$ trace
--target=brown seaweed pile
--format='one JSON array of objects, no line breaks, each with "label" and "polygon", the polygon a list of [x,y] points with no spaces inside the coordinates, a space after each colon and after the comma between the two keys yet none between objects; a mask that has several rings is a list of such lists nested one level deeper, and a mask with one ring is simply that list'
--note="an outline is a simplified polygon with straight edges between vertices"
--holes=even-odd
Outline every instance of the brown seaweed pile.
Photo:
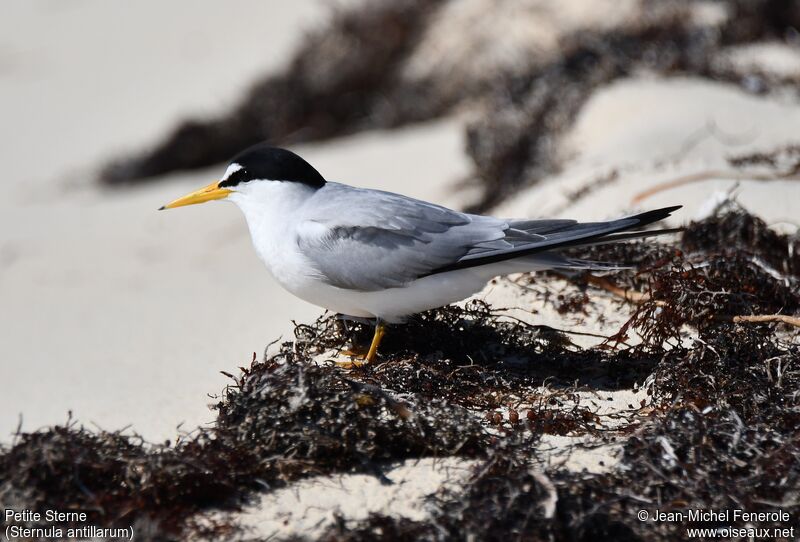
[{"label": "brown seaweed pile", "polygon": [[[787,284],[793,282],[800,274],[800,251],[798,247],[800,235],[788,236],[780,235],[768,227],[764,221],[751,215],[731,202],[726,202],[716,214],[703,222],[695,224],[684,233],[682,244],[686,252],[720,252],[723,257],[734,257],[739,254],[756,262],[760,268],[771,274],[777,273],[786,277]],[[800,159],[797,166],[800,168]]]},{"label": "brown seaweed pile", "polygon": [[[200,511],[238,509],[252,497],[308,476],[357,472],[377,475],[394,461],[428,456],[478,458],[474,474],[462,487],[444,489],[428,498],[433,514],[426,522],[376,515],[355,523],[341,519],[321,538],[333,540],[409,539],[552,540],[669,540],[683,535],[684,523],[638,521],[637,511],[705,509],[787,510],[796,526],[800,513],[800,349],[795,331],[778,322],[734,322],[732,314],[797,313],[800,303],[792,238],[775,233],[738,206],[725,205],[713,216],[688,226],[679,248],[640,241],[590,249],[595,256],[638,262],[637,272],[615,274],[615,286],[644,292],[624,329],[639,333],[644,340],[634,347],[579,349],[561,332],[517,321],[479,301],[429,312],[391,330],[376,366],[346,371],[324,361],[325,356],[369,331],[330,316],[296,328],[296,340],[282,344],[276,353],[243,369],[217,400],[217,424],[186,435],[174,443],[149,444],[134,436],[85,429],[75,422],[18,436],[10,447],[0,450],[0,501],[18,508],[84,510],[98,526],[134,525],[138,538],[151,539],[231,536],[238,527],[228,520],[196,522]],[[556,467],[544,468],[535,444],[543,434],[621,438],[624,443],[621,465],[606,474],[575,473]],[[612,426],[581,399],[579,391],[628,388],[650,376],[649,401],[633,420]],[[587,291],[591,283],[577,277],[573,288]],[[690,526],[721,526],[707,520]]]},{"label": "brown seaweed pile", "polygon": [[376,127],[389,127],[438,116],[452,104],[447,102],[439,103],[423,91],[404,85],[399,81],[398,71],[424,28],[429,15],[445,0],[402,0],[376,3],[368,2],[355,8],[336,10],[327,28],[308,34],[285,72],[268,76],[254,85],[238,106],[224,117],[210,120],[190,120],[183,123],[154,149],[135,157],[116,161],[105,168],[102,177],[106,183],[118,184],[178,170],[199,168],[225,161],[247,146],[262,141],[284,144],[325,139]]},{"label": "brown seaweed pile", "polygon": [[618,287],[633,290],[647,289],[648,293],[629,322],[619,333],[623,337],[629,327],[634,326],[644,339],[644,346],[659,348],[664,341],[679,346],[684,326],[691,325],[703,340],[709,340],[732,330],[735,318],[757,315],[794,315],[800,308],[800,278],[797,273],[799,259],[794,249],[795,239],[775,233],[760,219],[751,215],[734,203],[727,202],[716,214],[701,222],[691,224],[683,234],[681,250],[668,261],[660,260],[661,267],[650,266],[647,273],[627,282],[618,282]]},{"label": "brown seaweed pile", "polygon": [[[791,40],[800,22],[800,11],[791,0],[731,0],[718,3],[728,12],[723,24],[699,24],[692,15],[695,3],[687,0],[641,1],[641,14],[621,27],[607,30],[582,29],[564,37],[554,53],[511,68],[497,66],[491,78],[484,74],[452,84],[448,70],[417,78],[405,75],[405,65],[446,0],[404,0],[358,3],[336,12],[327,26],[310,34],[285,71],[260,80],[231,112],[217,119],[186,121],[152,150],[113,162],[105,168],[101,178],[108,184],[127,183],[177,170],[203,167],[227,160],[244,147],[264,140],[279,145],[324,139],[368,129],[392,127],[438,117],[462,103],[479,104],[478,119],[467,128],[468,152],[475,165],[474,175],[486,189],[472,210],[484,210],[508,196],[516,187],[527,185],[560,168],[557,138],[569,128],[593,89],[643,69],[666,76],[690,74],[741,85],[746,91],[758,93],[797,81],[763,73],[743,72],[715,60],[723,47],[768,39]],[[463,40],[471,39],[468,27],[463,33]],[[504,9],[491,4],[486,10]]]},{"label": "brown seaweed pile", "polygon": [[210,507],[228,509],[240,505],[249,494],[278,487],[301,477],[325,473],[361,471],[380,475],[380,466],[389,461],[413,457],[458,455],[469,457],[482,455],[489,441],[479,420],[463,409],[433,398],[419,404],[397,400],[380,388],[354,380],[331,366],[308,365],[308,359],[297,359],[289,345],[277,357],[244,370],[233,386],[228,387],[217,405],[218,419],[214,429],[201,429],[172,445],[151,445],[119,433],[91,432],[73,423],[33,433],[19,434],[15,443],[0,456],[0,501],[35,510],[66,508],[91,511],[92,521],[109,526],[146,522],[162,533],[179,534],[194,513]]}]

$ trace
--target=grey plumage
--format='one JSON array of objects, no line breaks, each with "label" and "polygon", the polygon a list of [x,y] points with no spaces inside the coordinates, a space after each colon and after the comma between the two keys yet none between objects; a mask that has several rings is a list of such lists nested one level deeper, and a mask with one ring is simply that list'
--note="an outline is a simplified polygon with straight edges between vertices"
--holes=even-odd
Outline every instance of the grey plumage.
[{"label": "grey plumage", "polygon": [[588,267],[593,263],[564,259],[557,250],[571,245],[603,242],[604,237],[663,219],[679,207],[671,207],[610,221],[582,223],[572,220],[511,220],[462,213],[426,202],[387,192],[360,189],[329,182],[314,194],[300,210],[297,245],[324,281],[333,286],[362,291],[373,291],[402,286],[419,278],[439,273],[511,260],[536,258],[555,267]]}]

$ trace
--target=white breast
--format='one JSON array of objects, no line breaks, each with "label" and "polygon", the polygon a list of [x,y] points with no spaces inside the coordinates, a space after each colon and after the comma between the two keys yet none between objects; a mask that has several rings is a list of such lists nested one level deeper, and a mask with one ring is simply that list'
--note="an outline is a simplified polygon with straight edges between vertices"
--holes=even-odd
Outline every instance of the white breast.
[{"label": "white breast", "polygon": [[296,295],[302,284],[313,279],[314,271],[299,250],[296,240],[297,213],[314,190],[299,183],[271,181],[254,181],[237,186],[237,190],[227,198],[239,206],[245,217],[255,251],[275,279],[285,288]]},{"label": "white breast", "polygon": [[480,290],[491,277],[500,273],[488,268],[474,268],[433,275],[413,281],[403,287],[369,292],[342,289],[328,284],[302,252],[297,243],[298,227],[315,227],[307,223],[302,226],[302,206],[314,192],[306,186],[296,183],[268,181],[253,181],[231,194],[228,198],[241,208],[247,221],[255,250],[275,279],[288,291],[302,299],[335,312],[358,317],[378,317],[388,322],[401,322],[405,316],[461,300]]}]

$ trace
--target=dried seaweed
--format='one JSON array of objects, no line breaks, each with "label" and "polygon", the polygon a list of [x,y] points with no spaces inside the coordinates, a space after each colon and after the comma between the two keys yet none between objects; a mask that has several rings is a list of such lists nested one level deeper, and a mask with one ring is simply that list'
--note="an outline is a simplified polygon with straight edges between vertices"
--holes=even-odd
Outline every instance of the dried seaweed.
[{"label": "dried seaweed", "polygon": [[532,73],[516,74],[507,81],[502,81],[491,97],[491,115],[486,115],[468,127],[468,150],[476,166],[476,175],[483,181],[485,188],[483,198],[473,210],[482,211],[494,206],[520,186],[528,184],[559,169],[558,136],[571,126],[579,111],[594,89],[643,67],[660,72],[707,72],[705,64],[709,50],[716,45],[714,34],[706,29],[689,27],[686,23],[688,13],[679,11],[668,17],[644,18],[630,28],[601,33],[583,32],[571,37],[562,46],[563,54],[549,65]]},{"label": "dried seaweed", "polygon": [[621,469],[611,474],[588,478],[566,473],[554,482],[559,488],[559,512],[563,522],[560,526],[574,538],[588,540],[613,531],[631,540],[670,540],[687,537],[686,528],[699,527],[745,526],[742,522],[724,521],[669,522],[640,521],[637,517],[639,510],[668,512],[692,510],[745,510],[750,512],[782,510],[791,515],[788,523],[760,522],[759,527],[776,526],[786,528],[797,525],[798,506],[796,496],[800,473],[800,446],[797,433],[782,433],[767,425],[755,424],[746,427],[732,410],[711,410],[703,412],[692,409],[674,408],[626,442]]},{"label": "dried seaweed", "polygon": [[727,202],[708,219],[693,224],[684,232],[682,243],[684,250],[688,252],[716,252],[724,257],[736,255],[760,260],[760,267],[764,268],[763,263],[768,263],[767,272],[774,270],[781,274],[800,278],[800,250],[798,250],[798,236],[781,235],[773,230],[761,219],[752,215],[734,202]]},{"label": "dried seaweed", "polygon": [[643,346],[659,349],[665,341],[679,347],[685,326],[690,325],[705,339],[733,330],[733,318],[738,315],[769,314],[794,314],[800,307],[800,278],[796,273],[800,261],[794,250],[794,239],[786,235],[780,235],[768,228],[764,222],[733,203],[728,203],[719,208],[715,214],[700,222],[691,223],[683,233],[682,249],[668,261],[660,260],[661,266],[639,274],[637,284],[630,280],[625,287],[642,289],[642,279],[647,279],[649,296],[638,308],[630,320],[620,331],[620,337],[625,336],[629,328],[636,328],[644,340]]},{"label": "dried seaweed", "polygon": [[[442,536],[431,523],[376,514],[371,514],[367,519],[355,525],[349,524],[341,518],[317,538],[320,542],[349,542],[375,540],[407,541],[409,542],[440,539]],[[306,540],[304,537],[297,540]]]},{"label": "dried seaweed", "polygon": [[[775,324],[734,324],[731,314],[800,310],[792,237],[775,233],[744,210],[728,203],[704,220],[689,225],[680,247],[641,241],[581,250],[583,256],[638,264],[636,271],[608,277],[622,287],[640,290],[650,297],[635,307],[633,317],[622,332],[636,330],[645,342],[627,349],[577,349],[562,332],[521,322],[479,301],[428,312],[390,329],[378,365],[345,372],[324,360],[349,341],[369,339],[370,326],[344,323],[332,315],[296,328],[296,340],[284,343],[274,354],[243,369],[217,400],[217,424],[182,437],[176,443],[149,444],[134,436],[86,430],[75,423],[18,435],[11,447],[0,450],[0,500],[19,507],[87,510],[97,525],[135,524],[139,538],[231,537],[237,527],[231,520],[195,521],[200,511],[237,509],[255,495],[309,476],[362,471],[380,477],[384,466],[405,458],[458,456],[480,459],[471,478],[459,487],[448,486],[428,498],[431,516],[423,522],[377,514],[360,523],[339,518],[321,538],[331,540],[403,539],[426,540],[521,538],[535,540],[669,540],[684,535],[685,527],[721,525],[711,520],[693,524],[640,522],[637,511],[738,508],[752,512],[780,508],[791,514],[793,526],[800,515],[800,346]],[[577,473],[545,464],[536,445],[542,434],[592,437],[600,443],[615,435],[623,442],[620,466],[603,474]],[[649,377],[649,399],[634,419],[609,427],[577,392],[628,387]],[[572,288],[593,296],[590,284],[577,277]]]},{"label": "dried seaweed", "polygon": [[625,445],[621,468],[609,474],[590,475],[565,471],[539,473],[524,462],[513,463],[508,457],[524,457],[520,450],[501,452],[476,468],[476,474],[461,491],[444,490],[432,496],[436,512],[427,522],[414,522],[407,519],[375,515],[362,522],[333,526],[322,539],[371,540],[390,533],[390,540],[506,540],[510,537],[519,540],[672,540],[686,538],[688,528],[745,527],[745,522],[729,520],[667,521],[641,521],[638,515],[643,509],[649,513],[693,510],[744,510],[750,512],[769,512],[779,508],[790,515],[790,522],[761,522],[757,527],[797,528],[800,509],[796,500],[800,479],[800,436],[796,431],[785,434],[763,424],[748,426],[731,410],[711,410],[703,413],[694,409],[674,408],[632,436]]},{"label": "dried seaweed", "polygon": [[444,455],[474,456],[480,454],[485,441],[480,425],[468,412],[438,399],[417,402],[399,401],[380,388],[351,379],[333,367],[294,362],[278,363],[281,356],[292,357],[293,353],[287,350],[264,365],[253,365],[236,385],[227,389],[224,399],[218,405],[217,434],[246,444],[260,457],[270,457],[278,474],[275,479],[292,479],[310,472],[340,472],[374,466],[377,462],[417,457]]},{"label": "dried seaweed", "polygon": [[18,508],[40,511],[47,509],[86,511],[93,523],[104,526],[137,525],[137,531],[175,532],[194,512],[208,505],[224,505],[242,493],[243,479],[237,477],[237,473],[227,477],[218,476],[219,472],[228,469],[229,454],[219,455],[209,452],[215,445],[208,435],[202,433],[172,446],[147,444],[137,437],[100,431],[92,432],[71,422],[36,432],[17,435],[14,445],[0,456],[0,501]]},{"label": "dried seaweed", "polygon": [[[278,487],[301,477],[323,473],[360,471],[379,474],[382,462],[410,457],[461,455],[467,457],[483,454],[489,440],[476,416],[436,399],[417,404],[396,400],[381,389],[352,380],[334,367],[272,361],[254,364],[222,394],[215,428],[203,429],[173,445],[149,445],[136,438],[115,433],[92,432],[72,424],[17,436],[17,442],[0,456],[0,492],[3,502],[13,502],[32,510],[54,507],[94,511],[92,520],[104,525],[127,525],[144,517],[157,524],[160,533],[181,533],[194,513],[207,508],[236,508],[254,491]],[[278,356],[290,359],[294,354],[289,348]]]},{"label": "dried seaweed", "polygon": [[519,540],[539,540],[548,530],[546,515],[555,509],[555,490],[544,475],[529,470],[524,461],[512,459],[504,453],[497,453],[474,469],[474,474],[461,491],[444,490],[430,497],[431,507],[435,509],[434,517],[428,523],[373,514],[366,520],[355,525],[341,522],[333,526],[320,538],[324,540],[372,540],[377,538],[395,540],[479,540],[496,541],[512,539]]}]

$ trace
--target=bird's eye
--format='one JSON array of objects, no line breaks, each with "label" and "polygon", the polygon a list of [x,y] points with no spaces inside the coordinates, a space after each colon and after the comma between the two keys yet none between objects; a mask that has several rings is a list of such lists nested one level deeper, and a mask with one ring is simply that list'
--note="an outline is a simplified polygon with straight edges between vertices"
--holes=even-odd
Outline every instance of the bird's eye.
[{"label": "bird's eye", "polygon": [[219,185],[221,187],[226,187],[228,188],[233,187],[241,183],[246,182],[249,178],[245,169],[241,168],[228,175]]}]

